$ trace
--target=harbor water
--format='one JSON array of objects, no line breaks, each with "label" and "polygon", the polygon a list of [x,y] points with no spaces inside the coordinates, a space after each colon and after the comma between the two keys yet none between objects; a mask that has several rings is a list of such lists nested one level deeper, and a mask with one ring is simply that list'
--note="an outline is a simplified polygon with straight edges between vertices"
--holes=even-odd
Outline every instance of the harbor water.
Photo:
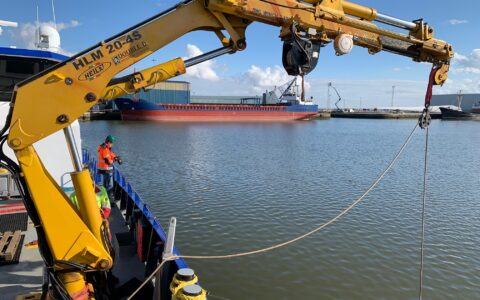
[{"label": "harbor water", "polygon": [[[100,121],[82,123],[83,146],[94,152],[108,133],[118,137],[113,150],[125,161],[121,168],[133,186],[165,227],[171,216],[177,217],[176,245],[184,255],[219,255],[254,250],[287,240],[302,234],[329,220],[361,195],[387,165],[413,128],[416,120],[366,120],[332,119],[331,120],[267,124],[263,123],[219,124]],[[225,260],[187,260],[199,275],[201,284],[212,293],[209,299],[413,299],[418,298],[423,164],[425,131],[418,129],[411,143],[394,168],[366,199],[336,223],[301,241],[267,253]],[[424,299],[480,299],[480,294],[480,137],[479,123],[433,120],[430,129],[424,283]]]}]

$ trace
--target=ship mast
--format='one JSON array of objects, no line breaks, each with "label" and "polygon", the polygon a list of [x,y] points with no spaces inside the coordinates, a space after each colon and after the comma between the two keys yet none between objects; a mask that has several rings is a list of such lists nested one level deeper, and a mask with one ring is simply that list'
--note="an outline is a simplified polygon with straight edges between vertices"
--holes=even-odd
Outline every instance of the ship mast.
[{"label": "ship mast", "polygon": [[457,97],[457,105],[460,111],[461,109],[462,111],[461,107],[461,104],[463,100],[463,97],[462,90],[459,90]]}]

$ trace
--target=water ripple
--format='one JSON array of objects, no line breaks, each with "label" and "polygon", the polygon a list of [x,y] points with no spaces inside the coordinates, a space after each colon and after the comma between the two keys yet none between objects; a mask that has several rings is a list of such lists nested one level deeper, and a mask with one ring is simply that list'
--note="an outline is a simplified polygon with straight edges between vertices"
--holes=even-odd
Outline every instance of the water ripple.
[{"label": "water ripple", "polygon": [[[361,195],[386,165],[412,128],[414,121],[348,120],[333,119],[329,121],[280,124],[164,124],[137,122],[94,122],[82,124],[84,144],[93,151],[107,133],[118,136],[116,147],[125,160],[123,171],[163,224],[174,214],[178,219],[176,244],[184,254],[224,254],[261,248],[298,236],[330,219]],[[222,261],[189,261],[200,275],[202,284],[215,294],[232,299],[292,299],[300,297],[307,299],[415,299],[418,292],[422,165],[424,135],[419,131],[397,165],[378,187],[361,204],[332,226],[300,242],[267,254]],[[425,263],[425,299],[477,299],[480,289],[480,261],[476,258],[480,252],[480,182],[478,174],[480,167],[480,131],[476,122],[435,122],[431,126],[431,150],[429,160]]]}]

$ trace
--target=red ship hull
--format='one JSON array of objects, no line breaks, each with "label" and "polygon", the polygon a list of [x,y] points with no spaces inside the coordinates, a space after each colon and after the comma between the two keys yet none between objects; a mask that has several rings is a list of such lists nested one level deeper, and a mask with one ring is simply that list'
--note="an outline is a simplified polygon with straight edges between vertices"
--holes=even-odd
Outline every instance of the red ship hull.
[{"label": "red ship hull", "polygon": [[199,104],[157,104],[142,100],[135,101],[119,98],[115,102],[120,110],[123,120],[143,120],[173,122],[259,122],[288,121],[308,119],[314,116],[318,113],[318,105],[263,105]]},{"label": "red ship hull", "polygon": [[121,112],[123,120],[144,120],[155,121],[178,122],[256,122],[263,121],[267,122],[276,121],[288,121],[309,119],[317,114],[313,112],[304,112],[266,111],[186,111],[164,110],[125,110]]}]

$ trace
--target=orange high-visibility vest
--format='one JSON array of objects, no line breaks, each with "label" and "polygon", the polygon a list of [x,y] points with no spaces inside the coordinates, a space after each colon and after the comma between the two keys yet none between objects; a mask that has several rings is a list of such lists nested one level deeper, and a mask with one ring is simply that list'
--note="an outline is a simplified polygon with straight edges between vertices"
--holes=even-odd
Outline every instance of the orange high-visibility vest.
[{"label": "orange high-visibility vest", "polygon": [[113,169],[113,164],[116,156],[114,152],[104,144],[103,144],[98,147],[97,152],[98,150],[98,169],[105,170],[109,170]]}]

